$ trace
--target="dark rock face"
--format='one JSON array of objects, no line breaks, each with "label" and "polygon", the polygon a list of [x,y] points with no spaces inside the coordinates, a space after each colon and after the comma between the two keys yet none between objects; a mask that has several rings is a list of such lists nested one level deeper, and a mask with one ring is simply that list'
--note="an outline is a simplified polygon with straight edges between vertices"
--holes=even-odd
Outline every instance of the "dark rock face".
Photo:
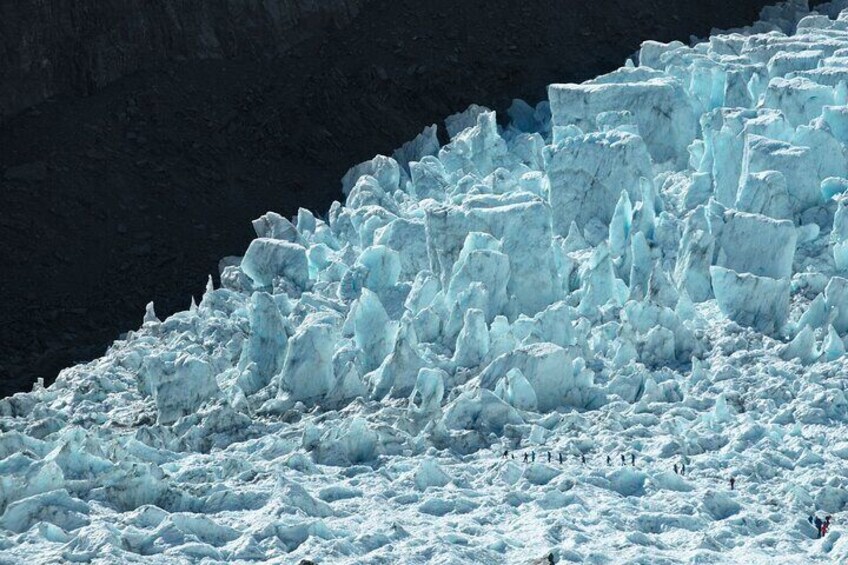
[{"label": "dark rock face", "polygon": [[429,125],[476,102],[503,112],[513,97],[538,102],[550,82],[580,81],[618,67],[645,39],[672,40],[707,35],[711,28],[750,24],[767,0],[351,0],[0,0],[0,107],[7,118],[0,131],[0,396],[30,388],[38,376],[51,383],[61,368],[99,356],[120,333],[140,326],[146,302],[153,300],[160,318],[189,306],[191,296],[200,297],[208,274],[216,275],[221,257],[243,254],[253,235],[250,222],[270,209],[289,217],[301,206],[320,213],[341,196],[339,180],[349,167],[378,153],[389,153]]},{"label": "dark rock face", "polygon": [[124,76],[164,59],[202,59],[276,56],[325,25],[343,26],[353,18],[364,0],[94,0],[58,0],[40,1],[0,0],[0,120],[55,95],[67,93],[90,94]]}]

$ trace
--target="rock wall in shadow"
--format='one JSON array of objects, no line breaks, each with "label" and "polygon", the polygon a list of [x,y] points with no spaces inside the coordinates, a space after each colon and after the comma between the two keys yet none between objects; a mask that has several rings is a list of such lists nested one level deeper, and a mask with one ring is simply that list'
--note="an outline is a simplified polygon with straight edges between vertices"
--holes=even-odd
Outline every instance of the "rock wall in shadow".
[{"label": "rock wall in shadow", "polygon": [[364,0],[247,0],[243,1],[197,0],[58,0],[40,1],[0,0],[0,121],[53,95],[67,93],[90,94],[126,75],[165,59],[203,59],[274,56],[328,25],[342,26],[353,18]]}]

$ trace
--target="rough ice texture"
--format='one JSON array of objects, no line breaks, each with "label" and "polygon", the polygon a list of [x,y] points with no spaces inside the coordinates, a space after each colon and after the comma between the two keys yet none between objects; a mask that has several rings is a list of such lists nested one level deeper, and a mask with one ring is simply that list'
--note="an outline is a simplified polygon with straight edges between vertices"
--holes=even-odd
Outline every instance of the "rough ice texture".
[{"label": "rough ice texture", "polygon": [[[848,512],[844,339],[848,333],[848,169],[845,153],[848,140],[848,14],[836,3],[813,16],[798,2],[764,12],[764,22],[696,44],[647,42],[633,65],[580,85],[551,85],[547,102],[513,102],[504,127],[487,108],[474,106],[447,119],[448,144],[440,146],[433,125],[392,154],[354,166],[341,183],[347,199],[320,218],[303,209],[291,220],[270,212],[253,222],[257,237],[241,257],[222,260],[221,288],[208,287],[200,303],[163,321],[149,305],[140,328],[115,343],[102,359],[65,370],[54,385],[0,401],[0,559],[12,562],[351,562],[519,562],[551,552],[556,559],[577,562],[844,562],[848,557],[840,526]],[[813,511],[835,515],[833,532],[819,542],[806,518]],[[622,454],[634,454],[637,467],[608,468]],[[525,466],[521,456],[532,449],[538,458]],[[739,479],[733,492],[724,485],[731,475]]]}]

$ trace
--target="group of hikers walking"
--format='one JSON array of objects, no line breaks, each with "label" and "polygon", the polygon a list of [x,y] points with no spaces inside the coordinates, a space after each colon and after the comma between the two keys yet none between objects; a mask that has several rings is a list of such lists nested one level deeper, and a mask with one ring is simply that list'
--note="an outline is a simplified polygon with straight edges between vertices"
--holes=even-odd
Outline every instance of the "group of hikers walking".
[{"label": "group of hikers walking", "polygon": [[[823,521],[819,516],[809,515],[808,522],[816,527],[818,539],[825,537],[829,529],[832,518],[829,514]],[[524,463],[535,463],[536,459],[536,452],[532,449],[530,452],[524,451],[523,458]],[[686,465],[682,461],[680,464],[674,463],[673,468],[674,473],[682,476],[686,474]],[[736,477],[732,475],[729,479],[730,490],[735,491],[736,483]],[[504,450],[502,455],[503,459],[515,459],[515,454],[510,454],[509,450]],[[630,462],[632,466],[636,466],[636,455],[630,452]],[[606,466],[612,466],[612,458],[610,454],[606,455]],[[558,463],[563,465],[564,459],[562,452],[558,452]],[[627,458],[623,452],[620,455],[621,464],[626,465]],[[552,454],[549,450],[547,453],[547,462],[551,463],[553,458]],[[586,464],[586,455],[581,452],[580,459],[582,464]]]},{"label": "group of hikers walking", "polygon": [[[523,452],[523,463],[535,463],[536,459],[536,451]],[[685,462],[679,465],[674,462],[673,469],[675,474],[684,475],[686,470]],[[515,458],[515,454],[510,454],[509,450],[503,450],[502,459]],[[636,454],[630,453],[630,465],[636,466]],[[625,454],[621,452],[620,456],[621,464],[626,466],[627,462],[627,458]],[[564,459],[562,452],[558,452],[558,463],[563,465]],[[586,464],[586,455],[582,452],[579,456],[582,464]],[[610,455],[606,455],[606,462],[607,466],[612,466],[612,459]],[[551,463],[553,458],[552,454],[549,450],[547,453],[547,462]],[[731,489],[733,489],[734,479],[731,479]]]},{"label": "group of hikers walking", "polygon": [[[536,451],[525,452],[523,454],[523,459],[524,463],[535,463],[536,459]],[[685,464],[681,463],[680,468],[675,462],[674,467],[674,473],[685,474]],[[515,459],[515,455],[509,453],[509,450],[504,450],[502,457],[504,460],[510,458]],[[630,465],[636,466],[636,454],[630,453]],[[563,465],[564,459],[562,452],[558,452],[558,463]],[[623,452],[620,456],[622,465],[626,465],[627,458]],[[582,464],[586,464],[586,455],[582,452],[579,456]],[[552,454],[549,450],[547,453],[547,462],[551,463],[553,458]],[[606,455],[606,463],[608,466],[612,465],[612,460],[610,455]]]},{"label": "group of hikers walking", "polygon": [[[535,463],[536,459],[536,451],[525,452],[524,451],[523,458],[524,463]],[[674,463],[673,468],[674,473],[683,476],[686,472],[686,465],[682,461],[680,464]],[[731,476],[729,480],[730,490],[735,490],[736,482],[736,478]],[[630,452],[630,465],[636,466],[636,455]],[[510,457],[515,460],[515,456],[510,454],[508,450],[504,450],[502,458],[506,459]],[[620,456],[621,464],[626,465],[627,458],[623,452]],[[612,466],[612,459],[609,453],[606,457],[606,462],[607,466]],[[558,452],[558,458],[559,464],[563,464],[564,460],[562,452]],[[586,455],[581,452],[580,457],[582,465],[586,463]],[[552,463],[552,454],[549,450],[547,453],[547,462]]]}]

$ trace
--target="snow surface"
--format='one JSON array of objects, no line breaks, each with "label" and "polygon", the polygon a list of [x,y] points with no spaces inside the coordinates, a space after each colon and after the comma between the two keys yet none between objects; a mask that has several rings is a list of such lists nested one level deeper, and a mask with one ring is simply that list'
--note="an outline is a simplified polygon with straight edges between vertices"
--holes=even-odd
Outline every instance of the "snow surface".
[{"label": "snow surface", "polygon": [[[394,153],[355,166],[342,180],[347,204],[335,203],[324,219],[302,209],[292,221],[271,212],[253,222],[257,236],[239,260],[223,262],[221,289],[210,284],[200,303],[161,322],[150,304],[140,328],[114,344],[102,359],[63,371],[54,386],[0,400],[0,563],[84,562],[125,563],[296,561],[376,563],[522,563],[551,554],[557,561],[597,563],[831,563],[848,561],[848,459],[845,342],[848,331],[848,13],[836,2],[810,15],[802,1],[764,10],[762,22],[694,44],[646,42],[635,63],[583,84],[550,85],[549,99],[534,107],[516,100],[504,126],[479,105],[446,120],[450,142],[440,147],[433,125]],[[813,511],[835,517],[830,534],[820,541],[806,519]]]}]

